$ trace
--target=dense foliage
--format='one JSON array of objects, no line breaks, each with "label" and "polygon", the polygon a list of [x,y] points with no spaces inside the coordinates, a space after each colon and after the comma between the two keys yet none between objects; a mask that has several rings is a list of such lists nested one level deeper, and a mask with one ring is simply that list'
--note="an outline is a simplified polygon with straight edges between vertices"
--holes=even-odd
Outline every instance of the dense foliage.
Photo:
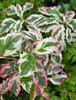
[{"label": "dense foliage", "polygon": [[[68,10],[65,10],[66,14],[61,13],[62,8],[56,6],[52,7],[40,7],[39,10],[38,14],[33,14],[27,18],[26,17],[30,14],[26,12],[34,6],[30,3],[26,3],[22,8],[17,2],[16,6],[12,5],[8,8],[4,10],[8,16],[9,17],[4,20],[3,20],[1,25],[0,32],[0,55],[1,63],[0,68],[1,68],[0,72],[0,76],[3,82],[0,85],[0,94],[4,94],[8,91],[10,91],[17,96],[21,90],[21,86],[26,92],[30,93],[30,98],[34,100],[35,99],[37,95],[42,95],[43,98],[39,98],[43,100],[45,99],[44,98],[53,100],[54,99],[60,100],[64,100],[75,99],[76,97],[74,93],[73,95],[73,91],[75,94],[76,89],[72,89],[75,88],[76,81],[75,83],[75,68],[74,70],[75,65],[74,62],[76,61],[75,50],[75,43],[71,44],[71,42],[75,42],[75,40],[76,34],[75,36],[76,28],[76,24],[75,13],[74,11],[70,11],[66,12]],[[18,99],[23,96],[21,91],[19,98]],[[63,79],[67,78],[65,81],[62,85],[60,84],[65,80]],[[57,1],[52,1],[53,4],[57,3]],[[62,54],[64,55],[63,58],[63,62],[62,59]],[[63,98],[63,94],[64,92],[65,96]],[[62,86],[55,86],[56,85],[61,85]],[[45,89],[47,85],[48,89]],[[35,13],[35,9],[33,12]],[[62,51],[66,51],[66,53],[64,52]],[[30,99],[26,98],[26,100]],[[70,88],[66,88],[69,87],[70,85]],[[40,1],[43,2],[43,1],[44,0]],[[66,71],[67,75],[65,73]],[[71,48],[68,47],[70,46]],[[64,72],[63,70],[64,67]]]}]

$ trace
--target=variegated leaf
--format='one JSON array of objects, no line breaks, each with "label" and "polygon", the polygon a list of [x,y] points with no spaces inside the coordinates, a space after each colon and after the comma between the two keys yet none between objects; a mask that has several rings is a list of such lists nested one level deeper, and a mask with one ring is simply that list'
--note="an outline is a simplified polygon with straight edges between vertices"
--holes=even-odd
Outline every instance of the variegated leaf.
[{"label": "variegated leaf", "polygon": [[20,84],[23,88],[23,89],[29,93],[30,93],[30,89],[31,89],[33,83],[32,78],[31,76],[27,77],[21,77],[20,80]]},{"label": "variegated leaf", "polygon": [[33,80],[33,84],[34,82],[36,86],[35,89],[33,96],[33,100],[35,99],[37,95],[40,95],[45,98],[49,100],[49,98],[48,93],[47,95],[44,91],[44,89],[47,84],[48,79],[46,73],[43,69],[36,69],[35,73],[34,71]]},{"label": "variegated leaf", "polygon": [[67,27],[66,32],[66,39],[69,44],[72,40],[72,36],[71,29]]},{"label": "variegated leaf", "polygon": [[58,38],[56,39],[60,42],[64,42],[65,40],[65,32],[62,32]]},{"label": "variegated leaf", "polygon": [[62,17],[60,13],[59,12],[59,8],[58,8],[54,6],[55,7],[41,7],[39,8],[39,12],[42,12],[40,13],[50,16],[54,16],[52,17],[56,18],[57,21],[62,22]]},{"label": "variegated leaf", "polygon": [[62,15],[64,22],[66,22],[72,20],[72,19],[75,15],[75,12],[73,11],[69,11],[69,12],[64,13],[66,14],[62,14]]},{"label": "variegated leaf", "polygon": [[68,24],[69,27],[72,28],[73,31],[76,32],[76,19],[72,19]]},{"label": "variegated leaf", "polygon": [[5,94],[9,89],[8,84],[9,80],[8,77],[5,81],[4,79],[2,83],[0,83],[0,94]]},{"label": "variegated leaf", "polygon": [[24,52],[24,53],[20,55],[20,58],[18,62],[19,62],[19,69],[20,77],[27,77],[33,74],[33,73],[35,69],[36,61],[32,54],[31,54],[28,52]]},{"label": "variegated leaf", "polygon": [[7,33],[13,26],[16,22],[15,20],[11,18],[9,18],[5,19],[2,23],[2,28],[0,30],[1,33]]},{"label": "variegated leaf", "polygon": [[65,29],[63,25],[59,25],[55,26],[52,30],[51,36],[57,39],[59,38],[62,33],[63,33]]},{"label": "variegated leaf", "polygon": [[51,17],[44,17],[44,18],[37,22],[36,24],[37,26],[41,26],[51,24],[56,22],[55,18]]},{"label": "variegated leaf", "polygon": [[15,63],[16,62],[8,62],[10,63],[2,64],[0,67],[0,76],[4,78],[6,78],[8,76],[12,75],[16,73],[14,69]]},{"label": "variegated leaf", "polygon": [[36,69],[34,73],[33,81],[36,85],[41,86],[46,86],[47,84],[48,79],[46,73],[43,69]]},{"label": "variegated leaf", "polygon": [[0,55],[7,56],[11,55],[15,53],[16,53],[16,51],[20,50],[22,41],[21,36],[19,34],[15,34],[14,33],[10,34],[6,35],[8,36],[2,37],[0,39]]},{"label": "variegated leaf", "polygon": [[32,30],[34,31],[24,31],[20,32],[26,37],[24,38],[29,39],[33,41],[40,40],[42,39],[42,37],[41,33],[36,30]]},{"label": "variegated leaf", "polygon": [[52,29],[58,25],[58,23],[56,22],[54,23],[53,23],[46,25],[41,26],[37,27],[39,28],[41,32],[47,33],[51,31]]},{"label": "variegated leaf", "polygon": [[4,11],[6,11],[6,12],[9,16],[12,15],[16,14],[16,7],[13,5],[12,5]]},{"label": "variegated leaf", "polygon": [[22,20],[18,20],[14,26],[14,27],[15,32],[20,32],[22,28],[22,25],[24,21]]},{"label": "variegated leaf", "polygon": [[40,30],[36,25],[30,24],[32,25],[27,25],[27,29],[31,31],[34,30],[36,30],[40,32]]},{"label": "variegated leaf", "polygon": [[40,86],[42,87],[36,86],[35,89],[33,96],[33,99],[31,100],[35,100],[35,98],[39,95],[40,95],[44,98],[48,100],[50,99],[48,94],[44,92],[44,87]]},{"label": "variegated leaf", "polygon": [[17,2],[16,9],[17,9],[16,11],[17,17],[18,15],[21,19],[23,17],[23,13],[21,5],[20,6]]},{"label": "variegated leaf", "polygon": [[33,9],[33,4],[28,2],[26,2],[24,6],[23,4],[23,12],[24,12],[31,9],[32,7]]},{"label": "variegated leaf", "polygon": [[76,32],[74,33],[72,33],[72,42],[76,42]]},{"label": "variegated leaf", "polygon": [[59,53],[59,49],[60,45],[57,40],[56,40],[51,37],[44,39],[38,42],[38,45],[37,43],[35,50],[34,48],[34,53],[41,55],[44,55],[52,53],[56,54]]},{"label": "variegated leaf", "polygon": [[48,55],[40,55],[34,54],[35,57],[37,62],[36,67],[38,69],[42,69],[40,68],[44,69],[44,68],[47,64],[49,59]]},{"label": "variegated leaf", "polygon": [[60,53],[57,55],[51,55],[51,59],[53,63],[61,63],[62,59],[62,54]]},{"label": "variegated leaf", "polygon": [[28,17],[25,21],[26,22],[29,24],[35,24],[35,23],[43,18],[44,18],[44,16],[40,14],[32,14],[32,15]]},{"label": "variegated leaf", "polygon": [[61,46],[61,51],[65,50],[66,48],[65,35],[66,35],[65,32],[60,33],[62,34],[56,39],[60,42]]},{"label": "variegated leaf", "polygon": [[53,75],[51,78],[47,78],[55,85],[61,85],[61,83],[65,80],[63,79],[67,78],[67,75],[65,74],[61,74],[59,75],[58,73],[57,75]]},{"label": "variegated leaf", "polygon": [[19,77],[16,73],[9,81],[8,84],[9,88],[9,92],[10,91],[16,96],[18,96],[21,90],[19,79]]},{"label": "variegated leaf", "polygon": [[27,49],[28,51],[33,52],[33,50],[36,46],[39,41],[39,40],[34,41],[36,42],[31,43],[29,47]]},{"label": "variegated leaf", "polygon": [[42,61],[43,60],[35,60],[37,61],[36,68],[37,69],[44,69],[44,67]]},{"label": "variegated leaf", "polygon": [[64,65],[56,63],[54,64],[50,64],[47,70],[47,75],[57,74],[62,71],[62,70],[64,67]]}]

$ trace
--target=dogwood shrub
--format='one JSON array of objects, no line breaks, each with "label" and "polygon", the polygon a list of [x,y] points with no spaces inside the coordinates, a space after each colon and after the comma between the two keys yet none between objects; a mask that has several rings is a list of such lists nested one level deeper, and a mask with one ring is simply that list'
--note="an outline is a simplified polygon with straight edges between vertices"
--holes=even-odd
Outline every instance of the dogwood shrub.
[{"label": "dogwood shrub", "polygon": [[[0,77],[3,78],[3,82],[1,83],[0,84],[0,94],[4,94],[8,91],[10,91],[17,96],[21,90],[21,87],[30,94],[30,98],[33,100],[35,99],[37,95],[42,95],[44,98],[49,99],[49,96],[46,92],[45,94],[45,89],[47,86],[49,80],[52,84],[57,85],[61,85],[61,84],[67,76],[63,70],[64,66],[65,65],[61,64],[62,60],[62,53],[60,53],[64,50],[66,43],[66,39],[68,43],[75,41],[75,37],[74,32],[76,32],[75,25],[76,27],[76,21],[75,19],[71,19],[75,16],[75,13],[72,11],[68,12],[65,14],[61,14],[59,11],[59,7],[43,7],[39,8],[39,11],[43,14],[34,14],[30,16],[26,19],[25,20],[23,16],[24,12],[32,8],[33,6],[34,5],[30,3],[26,3],[22,8],[18,3],[16,6],[12,5],[4,11],[9,15],[7,16],[16,15],[18,16],[18,20],[13,19],[12,17],[4,20],[3,19],[2,26],[0,29],[0,36],[1,34],[0,41],[0,59],[8,59],[7,62],[8,63],[2,63],[0,66]],[[50,36],[45,38],[43,37],[42,33],[43,33],[49,34],[46,32],[50,32]],[[25,23],[25,21],[28,25],[27,24],[27,29],[23,27],[23,23]],[[4,35],[5,33],[5,37]]]}]

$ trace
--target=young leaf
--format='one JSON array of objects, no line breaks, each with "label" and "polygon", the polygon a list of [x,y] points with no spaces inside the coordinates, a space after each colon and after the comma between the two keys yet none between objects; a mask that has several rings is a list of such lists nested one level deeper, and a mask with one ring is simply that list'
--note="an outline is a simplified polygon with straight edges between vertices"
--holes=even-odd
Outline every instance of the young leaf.
[{"label": "young leaf", "polygon": [[24,6],[23,4],[23,12],[24,12],[31,9],[32,7],[33,9],[33,4],[28,2],[26,2]]},{"label": "young leaf", "polygon": [[4,11],[6,11],[6,12],[9,16],[12,15],[16,14],[16,7],[13,5],[12,5]]},{"label": "young leaf", "polygon": [[75,16],[75,12],[73,11],[68,11],[70,12],[66,12],[65,14],[62,14],[64,22],[67,21],[73,20],[71,19]]},{"label": "young leaf", "polygon": [[23,16],[23,14],[21,5],[20,5],[17,3],[16,7],[17,11],[16,10],[17,17],[18,15],[21,19]]}]

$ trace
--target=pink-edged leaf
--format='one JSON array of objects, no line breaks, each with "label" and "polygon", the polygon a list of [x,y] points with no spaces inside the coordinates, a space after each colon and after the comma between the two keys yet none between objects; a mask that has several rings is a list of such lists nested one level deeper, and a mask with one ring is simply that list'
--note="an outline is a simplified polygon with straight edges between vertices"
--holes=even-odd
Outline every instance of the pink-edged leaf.
[{"label": "pink-edged leaf", "polygon": [[57,39],[58,38],[59,38],[62,33],[63,33],[65,29],[63,25],[58,25],[52,29],[52,31],[51,36]]},{"label": "pink-edged leaf", "polygon": [[9,16],[12,15],[16,14],[16,7],[13,5],[12,5],[5,10],[6,12]]},{"label": "pink-edged leaf", "polygon": [[75,16],[75,12],[73,11],[68,11],[70,12],[65,12],[67,13],[63,14],[62,15],[64,22],[69,20],[69,21]]},{"label": "pink-edged leaf", "polygon": [[66,49],[66,44],[65,39],[66,35],[65,32],[60,33],[62,34],[56,39],[60,42],[61,46],[61,49],[60,50],[62,51]]},{"label": "pink-edged leaf", "polygon": [[16,8],[16,12],[17,16],[19,16],[21,19],[23,16],[23,14],[21,4],[20,6],[17,2]]},{"label": "pink-edged leaf", "polygon": [[34,82],[36,86],[35,91],[33,96],[33,100],[35,99],[37,95],[42,95],[44,98],[49,99],[49,98],[48,94],[44,93],[44,89],[47,84],[48,79],[46,73],[43,69],[36,69],[36,70],[33,75],[33,84]]},{"label": "pink-edged leaf", "polygon": [[9,86],[8,85],[9,79],[6,79],[5,81],[4,79],[2,83],[0,83],[0,94],[4,94],[9,90]]},{"label": "pink-edged leaf", "polygon": [[3,20],[2,25],[1,23],[2,26],[0,30],[1,33],[6,33],[10,31],[10,30],[16,22],[15,20],[11,18],[6,18],[8,19]]},{"label": "pink-edged leaf", "polygon": [[12,75],[16,73],[14,69],[15,63],[16,62],[8,62],[10,63],[2,64],[0,67],[0,76],[4,78],[6,78],[8,76]]},{"label": "pink-edged leaf", "polygon": [[33,41],[40,40],[42,39],[42,35],[39,31],[35,30],[30,30],[28,31],[24,31],[20,32],[24,35],[25,38]]},{"label": "pink-edged leaf", "polygon": [[18,20],[14,26],[14,27],[15,32],[20,32],[22,28],[22,25],[24,21],[22,20]]},{"label": "pink-edged leaf", "polygon": [[48,55],[40,55],[34,54],[35,57],[37,62],[36,65],[36,69],[44,69],[46,66],[49,60],[49,59]]},{"label": "pink-edged leaf", "polygon": [[55,85],[61,85],[65,78],[67,78],[67,75],[65,74],[56,74],[58,75],[54,75],[50,78],[47,78]]},{"label": "pink-edged leaf", "polygon": [[56,63],[57,64],[50,64],[48,69],[47,70],[47,75],[57,74],[63,70],[64,66],[64,65]]},{"label": "pink-edged leaf", "polygon": [[40,14],[32,14],[32,15],[28,17],[25,21],[26,22],[29,24],[30,24],[34,25],[35,23],[43,18],[44,18],[44,16]]},{"label": "pink-edged leaf", "polygon": [[[37,83],[38,86],[43,86],[47,85],[48,79],[46,73],[43,69],[36,69],[34,73],[34,78],[33,82],[35,83],[35,78],[38,82]],[[40,82],[42,78],[42,80],[44,81]],[[39,75],[39,73],[40,73],[40,74]]]},{"label": "pink-edged leaf", "polygon": [[51,55],[51,61],[54,63],[61,63],[62,59],[62,55],[61,52],[57,55]]},{"label": "pink-edged leaf", "polygon": [[33,99],[31,100],[35,100],[35,98],[39,95],[40,95],[48,100],[49,100],[49,95],[48,94],[44,92],[44,87],[42,87],[36,86],[35,89],[35,91],[33,95]]},{"label": "pink-edged leaf", "polygon": [[27,49],[28,51],[32,51],[33,49],[34,48],[35,48],[37,44],[39,41],[40,40],[37,40],[31,44]]},{"label": "pink-edged leaf", "polygon": [[40,30],[36,25],[32,24],[28,25],[27,24],[27,29],[31,31],[34,30],[38,30],[36,31],[40,32]]},{"label": "pink-edged leaf", "polygon": [[76,32],[76,19],[73,19],[71,20],[66,24],[75,32]]},{"label": "pink-edged leaf", "polygon": [[46,15],[50,15],[46,12],[47,7],[43,7],[45,6],[39,8],[39,12]]},{"label": "pink-edged leaf", "polygon": [[62,17],[60,13],[59,12],[59,7],[53,6],[55,7],[43,7],[45,6],[39,8],[39,12],[45,15],[49,16],[53,16],[57,21],[62,22]]},{"label": "pink-edged leaf", "polygon": [[31,7],[32,9],[34,5],[32,3],[26,2],[24,6],[23,4],[23,12],[24,12],[31,9]]},{"label": "pink-edged leaf", "polygon": [[45,24],[42,26],[37,27],[39,28],[41,32],[47,33],[51,31],[52,29],[58,25],[58,22],[56,22],[46,25]]},{"label": "pink-edged leaf", "polygon": [[39,20],[36,24],[36,26],[40,26],[47,25],[54,23],[57,23],[54,17],[44,17],[43,19]]},{"label": "pink-edged leaf", "polygon": [[10,91],[16,96],[18,96],[21,90],[19,79],[19,75],[18,77],[16,73],[9,81],[8,84],[9,88],[9,92]]},{"label": "pink-edged leaf", "polygon": [[66,39],[69,44],[72,40],[72,36],[71,29],[67,27],[66,32]]},{"label": "pink-edged leaf", "polygon": [[39,41],[38,44],[37,43],[35,50],[34,48],[34,53],[40,55],[53,54],[58,54],[59,53],[59,49],[60,45],[57,40],[52,38],[53,37],[50,37]]}]

